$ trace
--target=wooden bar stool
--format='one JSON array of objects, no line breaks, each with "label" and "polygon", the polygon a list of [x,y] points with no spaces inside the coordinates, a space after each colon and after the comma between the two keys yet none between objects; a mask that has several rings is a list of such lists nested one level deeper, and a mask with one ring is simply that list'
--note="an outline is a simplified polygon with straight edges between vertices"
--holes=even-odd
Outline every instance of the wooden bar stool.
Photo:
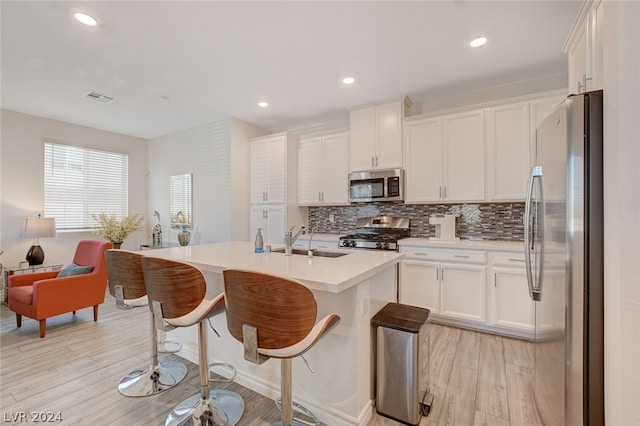
[{"label": "wooden bar stool", "polygon": [[244,413],[244,400],[237,393],[226,390],[210,390],[209,381],[209,368],[207,350],[207,319],[224,311],[224,294],[215,296],[206,292],[206,281],[201,271],[192,265],[182,262],[144,256],[142,263],[149,300],[157,321],[163,321],[174,327],[189,327],[198,323],[199,331],[199,366],[201,391],[178,404],[167,417],[165,425],[236,425]]},{"label": "wooden bar stool", "polygon": [[281,421],[272,424],[286,426],[305,424],[293,418],[292,382],[292,358],[300,356],[313,347],[318,340],[339,323],[340,317],[334,314],[327,315],[316,323],[317,304],[312,292],[302,283],[284,278],[249,271],[233,270],[224,271],[225,302],[227,313],[227,323],[230,334],[244,344],[244,358],[259,365],[270,358],[281,358]]},{"label": "wooden bar stool", "polygon": [[[125,310],[140,307],[148,306],[148,301],[142,266],[142,256],[135,252],[111,249],[105,252],[106,259],[109,291],[111,295],[115,297],[117,308]],[[182,380],[187,374],[187,366],[177,361],[167,361],[159,362],[158,355],[158,342],[154,314],[150,308],[150,332],[151,364],[145,368],[135,370],[122,379],[118,386],[119,392],[126,396],[135,397],[151,395],[161,392],[174,386]]]}]

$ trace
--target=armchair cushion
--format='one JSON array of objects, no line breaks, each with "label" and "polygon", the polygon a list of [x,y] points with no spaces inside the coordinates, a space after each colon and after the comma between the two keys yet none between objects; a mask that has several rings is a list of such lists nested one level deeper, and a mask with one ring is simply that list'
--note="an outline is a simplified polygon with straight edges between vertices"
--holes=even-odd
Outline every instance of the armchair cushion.
[{"label": "armchair cushion", "polygon": [[32,303],[33,297],[33,286],[22,286],[20,287],[12,288],[11,291],[12,298],[16,301],[29,305],[33,304]]},{"label": "armchair cushion", "polygon": [[72,262],[72,263],[64,267],[57,276],[59,278],[78,275],[86,274],[91,272],[94,270],[94,266],[84,266],[78,265]]}]

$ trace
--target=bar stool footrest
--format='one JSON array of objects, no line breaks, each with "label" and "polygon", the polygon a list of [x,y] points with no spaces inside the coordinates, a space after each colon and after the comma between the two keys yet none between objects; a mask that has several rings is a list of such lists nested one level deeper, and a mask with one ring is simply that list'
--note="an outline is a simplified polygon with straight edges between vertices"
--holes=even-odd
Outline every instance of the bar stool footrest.
[{"label": "bar stool footrest", "polygon": [[[309,410],[305,407],[298,403],[294,401],[293,403],[293,410],[298,413],[308,417],[310,421],[298,417],[294,417],[293,421],[292,426],[319,426],[321,423],[317,417]],[[281,410],[281,398],[275,400],[275,403],[278,409]],[[281,420],[272,424],[271,426],[278,426],[282,425]]]},{"label": "bar stool footrest", "polygon": [[158,352],[160,353],[173,354],[178,352],[182,349],[182,345],[180,343],[172,341],[166,340],[164,341],[160,341],[158,344]]}]

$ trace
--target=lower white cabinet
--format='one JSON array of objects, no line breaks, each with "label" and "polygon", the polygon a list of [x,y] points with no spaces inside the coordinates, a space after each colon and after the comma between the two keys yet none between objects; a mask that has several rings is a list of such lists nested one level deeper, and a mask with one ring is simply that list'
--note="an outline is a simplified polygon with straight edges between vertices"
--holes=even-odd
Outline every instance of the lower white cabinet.
[{"label": "lower white cabinet", "polygon": [[486,322],[486,302],[485,289],[486,267],[478,265],[450,264],[441,264],[440,271],[442,293],[441,296],[441,315],[452,318],[482,322]]},{"label": "lower white cabinet", "polygon": [[[402,260],[400,264],[400,276],[399,299],[400,303],[423,307],[429,309],[431,313],[442,317],[463,320],[482,322],[486,321],[485,285],[486,275],[485,256],[484,252],[474,252],[439,249],[416,249],[412,247],[408,251],[401,248],[401,252],[406,252],[408,259]],[[472,264],[476,262],[481,264]]]},{"label": "lower white cabinet", "polygon": [[529,295],[523,254],[499,253],[490,253],[489,264],[490,324],[511,329],[533,332],[535,328],[535,304]]},{"label": "lower white cabinet", "polygon": [[255,238],[258,228],[262,229],[263,240],[265,244],[282,244],[284,240],[285,229],[286,211],[285,205],[265,205],[253,205],[251,208],[250,220],[251,224],[251,238]]},{"label": "lower white cabinet", "polygon": [[494,250],[434,248],[430,246],[404,246],[401,243],[400,250],[406,257],[400,262],[398,295],[400,303],[422,307],[430,310],[432,320],[469,328],[528,338],[533,337],[535,329],[535,304],[529,296],[523,252],[513,250],[507,251]]},{"label": "lower white cabinet", "polygon": [[440,263],[427,262],[416,260],[402,260],[400,263],[400,275],[399,302],[404,304],[422,307],[430,310],[432,314],[440,314],[440,300],[441,296],[439,274]]}]

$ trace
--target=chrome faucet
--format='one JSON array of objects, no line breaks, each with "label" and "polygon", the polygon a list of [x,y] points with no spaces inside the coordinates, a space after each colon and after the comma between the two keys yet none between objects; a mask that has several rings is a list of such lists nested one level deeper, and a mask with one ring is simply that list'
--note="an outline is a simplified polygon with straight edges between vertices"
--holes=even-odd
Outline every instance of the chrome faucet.
[{"label": "chrome faucet", "polygon": [[303,225],[298,232],[293,236],[293,230],[296,226],[292,226],[290,230],[286,233],[284,238],[285,252],[285,256],[291,256],[292,252],[293,245],[299,236],[305,234],[305,228]]},{"label": "chrome faucet", "polygon": [[309,240],[308,253],[308,257],[313,257],[313,252],[311,247],[312,243],[312,239],[314,234],[314,232],[318,231],[318,228],[316,227],[312,227]]}]

